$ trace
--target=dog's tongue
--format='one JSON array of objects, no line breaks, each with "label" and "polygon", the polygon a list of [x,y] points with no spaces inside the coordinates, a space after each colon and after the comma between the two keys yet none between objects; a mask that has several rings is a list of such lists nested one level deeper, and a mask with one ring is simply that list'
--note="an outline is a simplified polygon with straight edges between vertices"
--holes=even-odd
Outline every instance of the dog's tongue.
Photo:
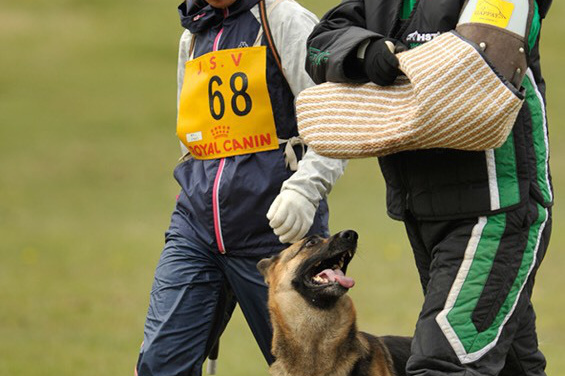
[{"label": "dog's tongue", "polygon": [[353,287],[355,283],[354,279],[349,277],[345,276],[342,270],[338,269],[335,270],[331,269],[326,269],[321,272],[317,275],[332,282],[337,281],[340,285],[348,289]]}]

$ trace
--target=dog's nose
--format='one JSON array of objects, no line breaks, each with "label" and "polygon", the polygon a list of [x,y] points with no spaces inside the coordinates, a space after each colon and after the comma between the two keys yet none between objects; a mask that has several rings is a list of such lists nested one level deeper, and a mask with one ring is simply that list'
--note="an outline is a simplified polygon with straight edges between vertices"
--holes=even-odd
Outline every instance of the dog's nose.
[{"label": "dog's nose", "polygon": [[358,237],[358,235],[355,231],[351,230],[347,230],[340,232],[338,235],[339,238],[341,238],[353,241],[357,241]]}]

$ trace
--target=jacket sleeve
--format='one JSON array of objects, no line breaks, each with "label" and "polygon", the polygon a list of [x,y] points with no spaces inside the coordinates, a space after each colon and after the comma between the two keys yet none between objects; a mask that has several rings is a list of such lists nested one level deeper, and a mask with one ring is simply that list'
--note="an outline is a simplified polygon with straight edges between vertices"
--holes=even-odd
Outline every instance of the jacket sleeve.
[{"label": "jacket sleeve", "polygon": [[314,83],[308,75],[304,68],[304,62],[306,58],[306,39],[314,27],[318,22],[318,18],[312,13],[295,2],[287,0],[278,1],[273,7],[272,11],[269,15],[269,25],[270,25],[274,43],[281,58],[281,64],[283,68],[283,73],[295,97],[300,92],[306,88],[314,85]]},{"label": "jacket sleeve", "polygon": [[538,3],[540,17],[543,19],[547,14],[552,2],[552,0],[537,0],[537,5]]},{"label": "jacket sleeve", "polygon": [[324,157],[317,154],[312,149],[308,149],[302,160],[298,164],[298,170],[288,179],[282,184],[281,192],[288,189],[293,190],[301,194],[305,197],[317,208],[321,199],[325,199],[330,192],[333,186],[344,172],[347,164],[347,160],[335,159]]},{"label": "jacket sleeve", "polygon": [[[189,52],[190,46],[193,36],[188,30],[184,30],[183,34],[181,36],[179,44],[178,64],[177,69],[177,118],[180,103],[180,99],[183,83],[184,81],[185,65],[189,58]],[[179,141],[181,149],[181,154],[184,155],[189,151],[184,144]]]},{"label": "jacket sleeve", "polygon": [[[318,21],[315,15],[293,1],[282,0],[273,10],[269,17],[269,21],[275,45],[280,55],[285,77],[295,96],[304,89],[315,85],[304,68],[304,62],[306,58],[306,39]],[[298,170],[288,179],[283,184],[281,190],[290,189],[296,191],[304,196],[317,208],[320,200],[325,198],[339,177],[343,174],[347,161],[323,157],[315,153],[312,149],[308,149],[298,166]]]},{"label": "jacket sleeve", "polygon": [[360,72],[360,67],[356,66],[356,54],[358,46],[367,39],[378,38],[383,36],[366,29],[364,0],[345,0],[326,14],[315,28],[307,40],[308,56],[306,63],[306,70],[315,82],[319,84],[327,81],[338,82],[363,82],[367,81],[365,74]]}]

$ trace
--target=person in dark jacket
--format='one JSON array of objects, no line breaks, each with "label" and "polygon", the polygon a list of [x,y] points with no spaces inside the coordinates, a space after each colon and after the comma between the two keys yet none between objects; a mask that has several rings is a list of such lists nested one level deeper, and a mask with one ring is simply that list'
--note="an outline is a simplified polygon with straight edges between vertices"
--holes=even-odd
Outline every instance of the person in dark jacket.
[{"label": "person in dark jacket", "polygon": [[[547,122],[545,107],[545,85],[539,63],[539,43],[541,24],[549,9],[552,0],[537,0],[527,37],[529,66],[522,86],[525,92],[525,101],[510,135],[502,148],[477,152],[442,149],[407,151],[378,158],[386,182],[388,215],[404,222],[412,247],[425,298],[416,327],[407,374],[423,376],[456,375],[545,375],[546,360],[538,347],[534,311],[531,300],[535,274],[544,257],[550,236],[553,195],[550,176]],[[307,70],[317,84],[327,81],[357,83],[371,81],[382,86],[393,84],[398,74],[398,60],[386,44],[396,45],[396,51],[421,45],[440,34],[455,29],[465,0],[345,0],[326,14],[308,39]],[[500,0],[507,11],[516,5]],[[492,6],[479,0],[478,6]]]},{"label": "person in dark jacket", "polygon": [[326,196],[343,171],[346,162],[322,157],[300,144],[296,125],[294,96],[313,83],[302,66],[306,55],[306,39],[318,20],[313,14],[292,0],[188,0],[179,7],[184,32],[181,38],[178,68],[178,118],[177,131],[185,156],[173,173],[181,189],[166,237],[166,243],[156,270],[136,372],[141,376],[201,375],[203,363],[226,326],[237,303],[240,307],[267,362],[274,362],[270,351],[272,334],[267,306],[267,287],[255,264],[261,259],[277,253],[309,232],[328,235],[328,213]]}]

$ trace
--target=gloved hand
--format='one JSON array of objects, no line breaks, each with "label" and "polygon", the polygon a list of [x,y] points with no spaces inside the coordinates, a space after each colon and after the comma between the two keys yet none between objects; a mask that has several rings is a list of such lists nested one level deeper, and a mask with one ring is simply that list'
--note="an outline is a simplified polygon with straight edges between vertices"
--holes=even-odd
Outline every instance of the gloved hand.
[{"label": "gloved hand", "polygon": [[269,225],[273,228],[275,235],[279,236],[280,243],[293,243],[303,238],[312,225],[316,211],[316,207],[305,197],[301,194],[293,190],[287,189],[281,192],[275,199],[271,205],[267,215],[269,221]]},{"label": "gloved hand", "polygon": [[363,60],[363,66],[369,80],[380,86],[387,86],[393,83],[400,72],[398,68],[399,62],[395,54],[406,49],[402,44],[391,38],[381,38],[370,42],[366,49]]}]

